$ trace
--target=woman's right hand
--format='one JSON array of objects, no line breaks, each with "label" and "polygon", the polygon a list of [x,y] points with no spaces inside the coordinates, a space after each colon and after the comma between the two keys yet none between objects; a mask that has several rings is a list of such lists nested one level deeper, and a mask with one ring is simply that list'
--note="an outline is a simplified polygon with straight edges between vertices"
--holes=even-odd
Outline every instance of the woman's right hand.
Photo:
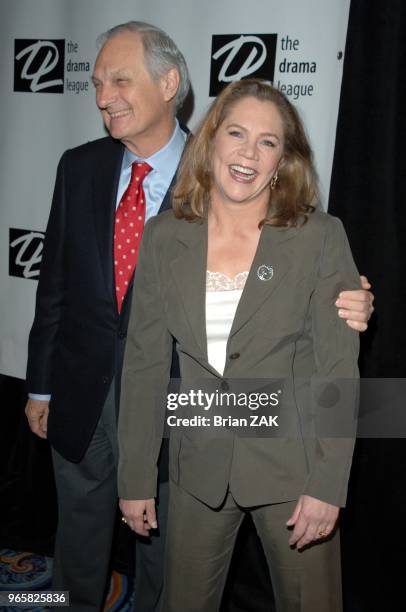
[{"label": "woman's right hand", "polygon": [[120,499],[119,504],[123,517],[124,522],[134,531],[141,536],[149,536],[150,529],[156,529],[158,526],[156,518],[155,501],[152,497],[152,499],[142,500],[130,500]]}]

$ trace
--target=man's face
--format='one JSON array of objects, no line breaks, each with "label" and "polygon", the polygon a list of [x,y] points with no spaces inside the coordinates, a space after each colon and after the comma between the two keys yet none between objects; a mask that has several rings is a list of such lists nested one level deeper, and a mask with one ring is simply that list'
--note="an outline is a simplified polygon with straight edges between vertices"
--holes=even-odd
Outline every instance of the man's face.
[{"label": "man's face", "polygon": [[177,88],[177,70],[171,70],[166,76],[154,82],[145,66],[143,45],[140,34],[132,32],[124,32],[111,37],[101,49],[96,60],[92,79],[96,90],[96,102],[102,114],[105,126],[113,138],[120,140],[133,152],[143,157],[148,157],[165,145],[171,137],[174,125],[174,98]]}]

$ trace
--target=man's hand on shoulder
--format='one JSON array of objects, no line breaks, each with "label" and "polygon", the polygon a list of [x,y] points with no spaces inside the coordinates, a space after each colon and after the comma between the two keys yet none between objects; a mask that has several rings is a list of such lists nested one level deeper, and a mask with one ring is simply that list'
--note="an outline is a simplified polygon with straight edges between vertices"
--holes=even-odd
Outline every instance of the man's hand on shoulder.
[{"label": "man's hand on shoulder", "polygon": [[25,411],[31,431],[43,439],[47,439],[47,425],[49,410],[49,400],[39,400],[30,398],[27,402],[25,409]]},{"label": "man's hand on shoulder", "polygon": [[338,315],[346,320],[348,326],[357,331],[365,331],[368,326],[368,322],[374,310],[373,304],[374,296],[369,290],[371,286],[368,280],[365,276],[360,276],[362,289],[349,291],[342,291],[339,295],[335,303],[338,308]]},{"label": "man's hand on shoulder", "polygon": [[124,520],[130,528],[138,534],[144,536],[149,536],[150,529],[156,529],[158,526],[156,518],[155,501],[154,499],[140,500],[128,500],[120,499],[119,504]]}]

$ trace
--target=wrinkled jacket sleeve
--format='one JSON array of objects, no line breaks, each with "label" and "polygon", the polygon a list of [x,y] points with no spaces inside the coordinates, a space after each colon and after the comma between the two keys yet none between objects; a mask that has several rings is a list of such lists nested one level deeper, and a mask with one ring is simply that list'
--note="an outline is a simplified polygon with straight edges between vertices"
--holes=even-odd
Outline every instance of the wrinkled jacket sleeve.
[{"label": "wrinkled jacket sleeve", "polygon": [[348,326],[345,321],[339,318],[334,303],[341,290],[360,289],[359,275],[354,263],[346,235],[340,219],[329,217],[324,242],[320,257],[317,282],[311,301],[311,314],[316,372],[311,381],[311,398],[315,438],[313,448],[312,468],[303,493],[338,506],[345,505],[356,430],[356,421],[358,402],[358,370],[359,334]]},{"label": "wrinkled jacket sleeve", "polygon": [[66,205],[65,182],[65,169],[67,157],[66,152],[59,162],[51,210],[47,226],[36,298],[35,318],[29,337],[27,374],[27,387],[30,392],[38,394],[49,394],[52,389],[52,370],[54,353],[65,300],[65,261],[64,257]]},{"label": "wrinkled jacket sleeve", "polygon": [[119,496],[124,499],[150,499],[156,495],[157,477],[157,462],[162,440],[165,413],[166,393],[169,380],[172,354],[172,337],[167,329],[165,312],[161,298],[156,263],[158,245],[154,245],[153,239],[155,219],[151,219],[145,226],[137,267],[123,369],[118,432],[120,457],[119,461],[118,484]]}]

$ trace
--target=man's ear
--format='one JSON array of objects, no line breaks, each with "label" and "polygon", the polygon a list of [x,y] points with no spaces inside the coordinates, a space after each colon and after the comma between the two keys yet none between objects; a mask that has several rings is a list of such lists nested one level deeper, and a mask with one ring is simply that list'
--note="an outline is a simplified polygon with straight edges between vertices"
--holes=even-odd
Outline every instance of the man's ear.
[{"label": "man's ear", "polygon": [[163,96],[165,101],[169,102],[174,99],[178,90],[180,78],[177,68],[172,68],[160,79]]}]

